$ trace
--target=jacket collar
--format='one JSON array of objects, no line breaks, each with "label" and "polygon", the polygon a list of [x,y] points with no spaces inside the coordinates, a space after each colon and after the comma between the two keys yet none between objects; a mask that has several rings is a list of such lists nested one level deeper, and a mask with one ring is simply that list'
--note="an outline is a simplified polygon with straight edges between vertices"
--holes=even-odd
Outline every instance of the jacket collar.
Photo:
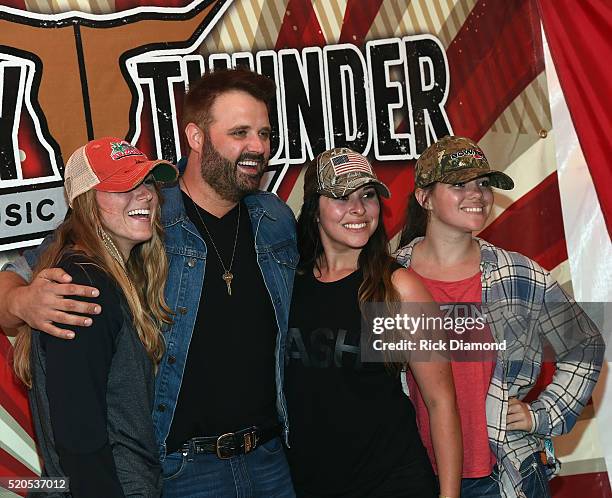
[{"label": "jacket collar", "polygon": [[[177,181],[176,183],[162,188],[163,204],[161,219],[163,229],[188,219],[181,191]],[[259,219],[263,214],[273,221],[276,221],[276,217],[272,216],[265,208],[261,201],[267,192],[257,191],[244,197],[244,201],[249,213],[251,219]]]}]

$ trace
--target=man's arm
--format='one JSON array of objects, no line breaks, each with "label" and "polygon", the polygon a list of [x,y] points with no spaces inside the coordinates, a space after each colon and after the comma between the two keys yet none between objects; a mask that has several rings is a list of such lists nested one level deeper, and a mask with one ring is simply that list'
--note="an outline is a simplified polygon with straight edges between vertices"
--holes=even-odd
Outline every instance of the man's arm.
[{"label": "man's arm", "polygon": [[6,271],[0,272],[0,296],[4,297],[0,302],[0,326],[5,332],[9,330],[26,324],[33,328],[60,338],[74,338],[74,332],[57,327],[52,322],[60,324],[80,326],[90,326],[93,319],[75,314],[92,315],[100,313],[101,309],[100,305],[65,298],[68,296],[95,297],[99,296],[98,290],[92,287],[72,284],[70,275],[60,268],[52,268],[43,270],[33,278],[29,284],[25,280],[31,276],[31,271],[25,259],[21,257],[19,263],[5,265]]}]

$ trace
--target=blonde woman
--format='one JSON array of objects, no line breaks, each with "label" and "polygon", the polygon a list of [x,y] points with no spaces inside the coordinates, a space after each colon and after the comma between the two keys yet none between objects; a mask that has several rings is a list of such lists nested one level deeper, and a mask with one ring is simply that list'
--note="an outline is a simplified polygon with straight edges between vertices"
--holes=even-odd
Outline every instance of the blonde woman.
[{"label": "blonde woman", "polygon": [[151,414],[153,401],[155,368],[165,349],[160,327],[170,322],[170,312],[164,301],[163,288],[167,272],[167,263],[162,239],[157,181],[174,181],[178,175],[175,167],[164,161],[152,161],[129,143],[117,138],[102,138],[88,143],[70,156],[65,169],[65,192],[71,211],[55,233],[53,241],[39,257],[35,278],[45,278],[45,268],[61,267],[73,277],[72,283],[96,287],[101,292],[96,301],[102,311],[89,327],[74,326],[75,339],[67,341],[33,330],[23,330],[17,337],[14,354],[14,365],[17,375],[30,388],[30,402],[39,447],[44,464],[42,475],[69,478],[70,497],[160,496],[160,469]]}]

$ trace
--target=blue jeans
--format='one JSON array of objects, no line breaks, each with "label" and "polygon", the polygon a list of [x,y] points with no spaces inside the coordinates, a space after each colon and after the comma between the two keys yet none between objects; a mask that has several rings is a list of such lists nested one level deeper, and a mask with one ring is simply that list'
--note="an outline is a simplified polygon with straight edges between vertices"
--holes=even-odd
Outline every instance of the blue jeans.
[{"label": "blue jeans", "polygon": [[[550,490],[545,470],[538,453],[534,453],[524,460],[521,465],[520,472],[522,479],[522,490],[528,498],[551,498]],[[461,488],[461,498],[501,498],[501,495],[498,482],[499,478],[497,464],[491,475],[480,478],[466,478],[462,479]]]},{"label": "blue jeans", "polygon": [[163,492],[162,496],[168,498],[259,498],[294,498],[295,495],[281,440],[278,436],[249,453],[226,459],[219,459],[216,455],[175,452],[167,456],[162,464]]},{"label": "blue jeans", "polygon": [[528,498],[551,498],[551,494],[546,471],[538,453],[535,453],[523,461],[520,470],[522,478],[522,490]]},{"label": "blue jeans", "polygon": [[488,476],[480,478],[463,478],[461,482],[461,492],[460,494],[461,498],[501,498],[497,477],[497,466],[495,466],[492,474]]}]

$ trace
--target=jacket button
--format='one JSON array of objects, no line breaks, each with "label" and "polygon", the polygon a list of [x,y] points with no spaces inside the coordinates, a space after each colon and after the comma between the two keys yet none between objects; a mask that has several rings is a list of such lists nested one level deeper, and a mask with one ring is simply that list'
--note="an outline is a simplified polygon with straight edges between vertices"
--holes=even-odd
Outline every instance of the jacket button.
[{"label": "jacket button", "polygon": [[157,410],[161,412],[164,412],[166,408],[166,405],[162,403],[157,406]]},{"label": "jacket button", "polygon": [[195,267],[196,263],[196,259],[192,257],[188,260],[187,265],[191,268]]},{"label": "jacket button", "polygon": [[171,355],[168,358],[168,364],[172,365],[173,364],[176,362],[176,357]]},{"label": "jacket button", "polygon": [[178,310],[181,315],[185,315],[187,313],[187,309],[188,308],[180,306],[182,307],[178,307]]}]

